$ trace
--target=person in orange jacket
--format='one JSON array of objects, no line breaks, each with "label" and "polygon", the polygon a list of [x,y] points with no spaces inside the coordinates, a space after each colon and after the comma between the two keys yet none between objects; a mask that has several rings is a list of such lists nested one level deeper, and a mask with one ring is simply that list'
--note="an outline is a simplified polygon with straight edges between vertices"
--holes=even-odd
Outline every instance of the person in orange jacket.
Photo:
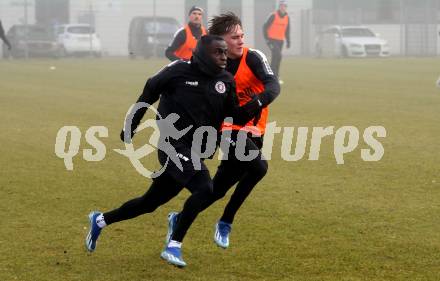
[{"label": "person in orange jacket", "polygon": [[206,30],[202,25],[203,11],[202,7],[194,6],[189,10],[189,20],[188,24],[183,27],[176,32],[173,40],[167,48],[165,52],[166,57],[172,61],[181,59],[186,60],[190,60],[192,53],[196,46],[197,42],[201,37],[201,36],[206,35]]},{"label": "person in orange jacket", "polygon": [[[281,62],[282,56],[282,49],[285,40],[286,42],[286,47],[290,49],[290,19],[287,13],[287,0],[279,0],[279,9],[271,14],[263,26],[263,34],[268,46],[271,51],[271,67],[275,74],[279,79],[279,70]],[[279,83],[282,83],[281,79]]]}]

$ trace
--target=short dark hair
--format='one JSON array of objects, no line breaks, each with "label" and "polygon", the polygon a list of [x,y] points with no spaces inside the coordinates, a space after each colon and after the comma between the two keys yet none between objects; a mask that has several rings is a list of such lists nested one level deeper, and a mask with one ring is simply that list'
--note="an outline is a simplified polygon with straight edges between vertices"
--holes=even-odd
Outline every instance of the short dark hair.
[{"label": "short dark hair", "polygon": [[221,36],[226,34],[233,30],[237,25],[242,26],[242,24],[240,18],[232,12],[227,12],[229,13],[222,14],[218,16],[214,16],[209,22],[208,34],[215,35]]},{"label": "short dark hair", "polygon": [[201,45],[205,45],[203,46],[209,45],[214,41],[223,41],[225,40],[221,37],[217,35],[207,34],[209,35],[206,35],[202,36],[200,40],[199,40]]}]

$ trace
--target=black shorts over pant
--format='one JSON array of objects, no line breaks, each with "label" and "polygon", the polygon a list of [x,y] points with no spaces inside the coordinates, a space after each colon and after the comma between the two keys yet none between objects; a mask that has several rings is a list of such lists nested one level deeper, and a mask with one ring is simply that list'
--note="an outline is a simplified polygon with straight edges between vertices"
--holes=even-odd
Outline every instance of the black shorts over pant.
[{"label": "black shorts over pant", "polygon": [[[203,162],[201,161],[202,170],[194,170],[190,161],[182,161],[184,172],[180,171],[175,164],[170,160],[165,170],[161,175],[154,179],[148,191],[143,195],[128,201],[118,208],[104,214],[104,219],[107,225],[117,222],[130,219],[146,213],[151,213],[159,207],[178,195],[181,190],[185,187],[191,192],[191,196],[185,201],[183,208],[179,215],[177,224],[171,239],[181,242],[186,234],[187,231],[199,213],[203,210],[207,203],[212,197],[213,184],[209,172]],[[177,150],[179,153],[183,152],[182,148]],[[182,155],[187,155],[187,151]]]}]

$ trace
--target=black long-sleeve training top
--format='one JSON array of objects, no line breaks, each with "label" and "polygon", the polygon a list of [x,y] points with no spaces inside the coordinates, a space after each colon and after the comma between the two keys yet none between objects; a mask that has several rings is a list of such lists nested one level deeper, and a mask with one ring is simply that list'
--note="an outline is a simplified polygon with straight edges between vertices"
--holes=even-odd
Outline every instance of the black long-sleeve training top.
[{"label": "black long-sleeve training top", "polygon": [[[235,123],[239,123],[244,124],[253,117],[243,110],[238,105],[238,100],[236,96],[235,83],[231,74],[226,71],[222,71],[218,74],[214,76],[207,75],[199,68],[197,64],[190,62],[174,61],[148,80],[137,102],[144,102],[151,105],[160,99],[158,109],[162,119],[165,119],[170,113],[177,113],[180,117],[174,125],[178,130],[182,130],[192,125],[192,129],[177,142],[191,146],[194,131],[201,126],[210,126],[218,130],[226,117],[232,117]],[[141,108],[133,115],[131,128],[132,132],[136,129],[145,113],[148,108]],[[171,144],[176,143],[171,140]]]}]

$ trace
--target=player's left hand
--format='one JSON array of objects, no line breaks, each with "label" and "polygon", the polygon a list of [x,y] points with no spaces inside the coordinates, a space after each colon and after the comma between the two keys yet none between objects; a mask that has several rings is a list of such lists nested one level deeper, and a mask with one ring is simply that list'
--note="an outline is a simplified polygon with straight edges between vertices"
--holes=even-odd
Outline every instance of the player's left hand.
[{"label": "player's left hand", "polygon": [[286,48],[289,49],[290,47],[290,41],[287,41],[286,44]]},{"label": "player's left hand", "polygon": [[257,95],[254,94],[253,98],[248,102],[241,107],[246,113],[249,117],[254,117],[260,110],[262,106],[262,104]]},{"label": "player's left hand", "polygon": [[[252,92],[250,88],[248,88],[244,90],[244,94],[250,98],[251,98],[251,102],[257,103],[258,105],[258,107],[256,108],[252,108],[253,111],[251,113],[250,111],[248,112],[249,116],[252,116],[254,120],[254,126],[256,126],[259,121],[261,117],[262,109],[262,103],[258,96],[254,93]],[[249,108],[251,104],[249,101]]]},{"label": "player's left hand", "polygon": [[246,90],[245,88],[243,92],[244,96],[245,96],[249,99],[253,99],[256,95],[250,88],[246,88]]}]

